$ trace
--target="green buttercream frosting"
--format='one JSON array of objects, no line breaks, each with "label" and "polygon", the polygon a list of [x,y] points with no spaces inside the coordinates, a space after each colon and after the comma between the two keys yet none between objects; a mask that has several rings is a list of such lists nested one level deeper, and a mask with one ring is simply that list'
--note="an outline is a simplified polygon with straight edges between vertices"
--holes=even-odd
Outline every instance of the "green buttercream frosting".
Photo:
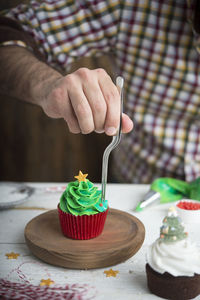
[{"label": "green buttercream frosting", "polygon": [[80,183],[77,179],[77,181],[71,182],[68,184],[66,189],[63,193],[60,199],[60,209],[64,212],[69,213],[73,215],[79,216],[84,215],[91,215],[103,212],[108,209],[108,201],[106,200],[101,203],[101,191],[96,187],[94,187],[93,183],[86,179],[86,181],[81,181]]}]

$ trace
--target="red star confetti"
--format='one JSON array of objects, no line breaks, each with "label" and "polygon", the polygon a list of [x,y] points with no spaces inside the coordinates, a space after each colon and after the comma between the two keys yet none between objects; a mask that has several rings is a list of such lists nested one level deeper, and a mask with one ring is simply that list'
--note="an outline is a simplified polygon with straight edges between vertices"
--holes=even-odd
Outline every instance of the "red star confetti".
[{"label": "red star confetti", "polygon": [[79,175],[73,177],[75,177],[80,183],[82,181],[86,182],[86,178],[88,175],[89,174],[84,174],[80,171],[79,170]]},{"label": "red star confetti", "polygon": [[40,286],[49,286],[55,283],[56,282],[52,281],[49,277],[48,279],[44,280],[46,279],[41,279],[40,284]]},{"label": "red star confetti", "polygon": [[116,270],[115,272],[113,269],[109,269],[111,270],[106,270],[105,269],[104,274],[106,274],[106,277],[116,277],[119,272],[119,271]]},{"label": "red star confetti", "polygon": [[20,254],[12,252],[10,253],[6,253],[5,256],[7,256],[7,259],[17,259],[18,257],[19,255],[20,257]]}]

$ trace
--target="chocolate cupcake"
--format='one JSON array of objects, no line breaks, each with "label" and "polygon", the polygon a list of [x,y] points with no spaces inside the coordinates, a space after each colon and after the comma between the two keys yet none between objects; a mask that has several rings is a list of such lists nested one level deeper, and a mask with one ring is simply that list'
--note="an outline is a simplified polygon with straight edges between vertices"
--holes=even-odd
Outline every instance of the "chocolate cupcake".
[{"label": "chocolate cupcake", "polygon": [[164,218],[162,226],[160,230],[160,236],[149,248],[147,252],[147,262],[146,266],[147,282],[149,290],[156,295],[168,299],[180,300],[191,299],[199,295],[200,293],[200,251],[195,244],[190,241],[186,232],[184,232],[184,227],[182,222],[175,209],[176,208],[170,208],[168,215]]},{"label": "chocolate cupcake", "polygon": [[86,179],[87,175],[79,171],[79,175],[74,177],[78,180],[69,183],[66,188],[62,195],[58,206],[58,210],[61,228],[64,235],[70,238],[74,239],[78,239],[82,240],[89,239],[96,237],[102,233],[104,226],[108,210],[108,201],[106,200],[102,202],[101,197],[101,191],[96,187],[94,187],[93,183]]}]

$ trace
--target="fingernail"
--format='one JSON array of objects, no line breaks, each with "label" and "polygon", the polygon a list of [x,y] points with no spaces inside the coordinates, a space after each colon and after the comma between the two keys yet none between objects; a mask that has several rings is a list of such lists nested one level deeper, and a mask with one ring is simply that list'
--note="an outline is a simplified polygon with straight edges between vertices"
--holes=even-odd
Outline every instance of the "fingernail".
[{"label": "fingernail", "polygon": [[108,127],[105,131],[107,135],[110,135],[111,136],[116,134],[116,128],[114,127]]},{"label": "fingernail", "polygon": [[95,130],[96,133],[103,133],[105,131],[103,130]]}]

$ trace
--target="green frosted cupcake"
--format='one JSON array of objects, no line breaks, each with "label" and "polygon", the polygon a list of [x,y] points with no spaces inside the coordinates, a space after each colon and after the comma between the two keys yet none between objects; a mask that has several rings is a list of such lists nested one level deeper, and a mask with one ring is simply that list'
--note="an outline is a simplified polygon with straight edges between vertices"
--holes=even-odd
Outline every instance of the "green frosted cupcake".
[{"label": "green frosted cupcake", "polygon": [[67,186],[60,199],[60,202],[58,206],[59,217],[62,231],[65,236],[75,239],[88,239],[93,238],[97,236],[102,232],[106,218],[108,210],[108,201],[101,201],[101,190],[94,186],[93,183],[86,179],[87,175],[79,171],[79,175],[74,177],[78,180],[69,183]]}]

